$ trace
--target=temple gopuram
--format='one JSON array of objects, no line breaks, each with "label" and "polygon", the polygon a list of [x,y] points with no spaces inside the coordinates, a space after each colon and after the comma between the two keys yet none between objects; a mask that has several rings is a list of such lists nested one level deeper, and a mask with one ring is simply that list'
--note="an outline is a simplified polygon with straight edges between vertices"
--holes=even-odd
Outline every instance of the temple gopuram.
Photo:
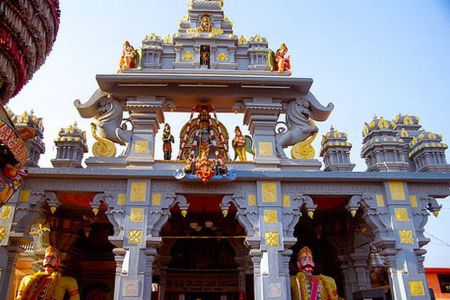
[{"label": "temple gopuram", "polygon": [[[235,35],[232,22],[223,13],[224,0],[192,0],[177,32],[165,37],[152,34],[145,36],[139,48],[125,40],[116,74],[97,74],[98,88],[89,99],[75,100],[74,105],[81,117],[91,119],[92,156],[88,157],[87,132],[75,123],[61,129],[54,142],[57,153],[50,168],[38,168],[39,155],[44,149],[41,143],[29,144],[28,174],[18,192],[0,210],[0,299],[15,299],[21,278],[40,269],[47,245],[55,246],[61,253],[61,272],[76,279],[81,300],[144,300],[338,299],[431,299],[423,267],[426,251],[422,248],[431,241],[423,233],[430,213],[437,216],[441,207],[437,200],[449,197],[450,172],[441,135],[423,128],[417,116],[399,114],[392,120],[377,116],[363,125],[361,156],[368,166],[365,172],[353,172],[354,164],[349,160],[352,147],[345,132],[333,127],[319,135],[317,124],[333,117],[334,104],[317,99],[310,91],[313,79],[292,76],[288,42],[270,50],[266,37],[258,35],[247,37]],[[10,112],[12,123],[33,125],[41,137],[43,128],[33,113],[15,116]],[[181,128],[173,127],[164,120],[173,112],[185,120]],[[317,136],[322,137],[319,162],[311,143]],[[226,115],[233,113],[241,117],[241,123],[227,126]],[[163,156],[157,156],[156,147],[162,147]],[[155,137],[162,132],[162,141]]]}]

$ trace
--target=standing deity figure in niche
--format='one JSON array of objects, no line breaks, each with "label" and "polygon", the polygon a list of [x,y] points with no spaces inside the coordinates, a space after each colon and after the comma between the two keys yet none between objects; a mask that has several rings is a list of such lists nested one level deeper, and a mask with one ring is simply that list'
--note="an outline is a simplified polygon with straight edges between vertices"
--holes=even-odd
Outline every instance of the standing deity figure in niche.
[{"label": "standing deity figure in niche", "polygon": [[335,300],[339,299],[336,284],[332,277],[321,275],[312,275],[315,265],[312,252],[309,247],[303,247],[299,252],[297,256],[297,266],[299,270],[296,276],[291,276],[290,283],[291,281],[291,292],[293,300]]},{"label": "standing deity figure in niche", "polygon": [[174,138],[172,134],[171,136],[171,131],[170,125],[166,123],[164,127],[163,136],[162,135],[163,146],[164,160],[169,160],[171,159],[172,147],[172,143],[174,143]]},{"label": "standing deity figure in niche", "polygon": [[[213,106],[206,104],[202,104],[194,106],[189,122],[184,125],[180,133],[180,151],[177,160],[186,160],[187,164],[183,169],[184,174],[196,175],[202,182],[207,182],[213,175],[224,175],[227,171],[225,164],[228,160],[228,134],[225,127],[218,121]],[[198,113],[198,117],[194,119],[193,117],[194,113]],[[210,114],[214,114],[212,118]]]},{"label": "standing deity figure in niche", "polygon": [[235,136],[232,142],[232,145],[235,152],[235,156],[234,159],[235,161],[238,157],[240,161],[247,161],[246,151],[254,155],[254,153],[252,149],[252,144],[253,142],[251,137],[247,135],[245,137],[242,133],[239,126],[236,126],[234,132],[235,132]]},{"label": "standing deity figure in niche", "polygon": [[275,53],[271,50],[269,51],[268,58],[268,64],[271,71],[276,71],[280,72],[289,71],[290,73],[291,66],[290,59],[290,55],[287,55],[288,49],[288,48],[284,42],[280,47]]},{"label": "standing deity figure in niche", "polygon": [[127,41],[124,42],[123,48],[121,57],[119,65],[121,70],[126,70],[131,68],[135,68],[137,67],[138,53],[131,44]]},{"label": "standing deity figure in niche", "polygon": [[72,277],[62,276],[57,270],[61,263],[59,250],[54,247],[50,246],[46,248],[43,264],[44,272],[39,272],[32,275],[28,275],[23,278],[20,284],[16,300],[64,300],[62,299],[76,300],[80,299],[78,287],[76,280]]}]

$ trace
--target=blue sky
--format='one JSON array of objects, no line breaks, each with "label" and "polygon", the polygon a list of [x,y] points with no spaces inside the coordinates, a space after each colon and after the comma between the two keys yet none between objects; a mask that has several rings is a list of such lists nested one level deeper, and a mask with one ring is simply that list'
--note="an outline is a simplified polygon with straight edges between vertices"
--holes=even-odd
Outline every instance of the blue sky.
[{"label": "blue sky", "polygon": [[[316,1],[282,0],[225,0],[224,13],[234,24],[234,34],[248,36],[259,34],[268,38],[270,48],[275,49],[284,41],[288,46],[293,65],[292,69],[295,77],[313,78],[312,91],[322,104],[333,102],[336,108],[328,120],[318,124],[322,135],[332,126],[348,134],[349,140],[353,145],[351,160],[357,164],[355,171],[365,171],[365,164],[360,155],[362,126],[376,115],[392,120],[398,113],[418,115],[424,128],[430,131],[443,134],[445,144],[450,142],[450,10],[450,2],[446,0],[421,1],[379,0],[328,0]],[[33,108],[36,115],[44,117],[46,152],[39,164],[46,167],[55,156],[53,141],[59,129],[77,121],[80,127],[88,131],[90,120],[81,119],[73,105],[75,98],[85,103],[97,87],[95,75],[116,73],[123,42],[128,39],[135,47],[139,47],[144,36],[153,32],[162,36],[175,33],[180,19],[187,13],[187,1],[181,0],[89,1],[85,0],[61,2],[61,26],[54,48],[46,62],[17,97],[11,100],[9,107],[17,114]],[[427,266],[450,266],[449,248],[450,236],[444,229],[450,224],[450,205],[448,200],[440,202],[445,205],[438,219],[431,217],[426,230],[446,243],[439,242],[433,238],[426,261]],[[228,128],[243,121],[241,115],[219,116]],[[175,129],[188,120],[187,116],[165,116]],[[317,138],[314,145],[317,153],[321,138]],[[162,158],[159,144],[156,153]],[[94,140],[88,133],[90,144]]]}]

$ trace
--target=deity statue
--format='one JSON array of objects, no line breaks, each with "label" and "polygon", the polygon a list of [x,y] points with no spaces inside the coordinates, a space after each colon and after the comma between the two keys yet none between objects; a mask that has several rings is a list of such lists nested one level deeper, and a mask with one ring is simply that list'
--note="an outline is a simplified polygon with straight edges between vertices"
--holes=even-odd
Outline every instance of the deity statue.
[{"label": "deity statue", "polygon": [[240,161],[247,161],[246,152],[248,152],[254,155],[254,153],[252,149],[252,145],[253,141],[251,137],[247,135],[245,137],[242,133],[239,126],[236,126],[234,132],[235,132],[235,136],[233,140],[232,141],[232,145],[235,152],[235,156],[234,159],[235,161],[238,157]]},{"label": "deity statue", "polygon": [[268,58],[268,64],[271,71],[276,71],[281,72],[288,71],[290,72],[291,65],[290,60],[290,55],[287,55],[288,49],[288,48],[285,43],[282,43],[280,47],[275,53],[271,50],[269,51]]},{"label": "deity statue", "polygon": [[211,32],[212,30],[212,24],[210,16],[207,14],[205,14],[201,17],[200,22],[200,30],[203,32]]},{"label": "deity statue", "polygon": [[[211,178],[216,175],[222,176],[229,173],[225,164],[228,160],[228,134],[225,127],[217,119],[214,109],[211,105],[203,104],[194,106],[189,122],[183,126],[180,135],[180,151],[177,160],[186,160],[187,163],[184,168],[177,173],[180,179],[187,175],[191,175],[199,179],[205,183]],[[193,120],[193,113],[198,112],[198,117]],[[214,117],[211,117],[211,112]]]},{"label": "deity statue", "polygon": [[57,270],[61,263],[59,250],[54,247],[50,246],[46,248],[43,263],[44,272],[39,272],[32,275],[28,275],[23,278],[20,284],[16,300],[29,300],[33,299],[46,300],[64,300],[62,299],[76,300],[80,299],[78,287],[76,280],[74,278],[66,276],[62,276]]},{"label": "deity statue", "polygon": [[322,275],[312,275],[315,266],[311,249],[308,247],[303,247],[299,252],[297,256],[297,267],[300,269],[296,276],[291,276],[291,292],[293,300],[338,300],[337,288],[334,279],[328,276]]},{"label": "deity statue", "polygon": [[163,146],[164,160],[169,160],[171,159],[172,147],[172,143],[174,143],[174,139],[173,135],[171,135],[170,129],[171,129],[169,124],[167,122],[164,127],[163,136],[162,135]]},{"label": "deity statue", "polygon": [[121,70],[126,70],[131,68],[135,68],[137,67],[138,53],[131,44],[127,41],[126,40],[123,46],[123,49],[119,65]]}]

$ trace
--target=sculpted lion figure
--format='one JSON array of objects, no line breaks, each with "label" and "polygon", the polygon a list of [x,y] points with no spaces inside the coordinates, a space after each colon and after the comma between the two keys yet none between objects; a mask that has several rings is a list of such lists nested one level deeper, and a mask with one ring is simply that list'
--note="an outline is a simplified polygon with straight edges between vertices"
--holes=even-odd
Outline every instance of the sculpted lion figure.
[{"label": "sculpted lion figure", "polygon": [[311,119],[317,121],[325,121],[328,117],[335,106],[331,102],[325,107],[319,103],[312,93],[308,92],[304,97],[299,97],[289,102],[286,108],[286,122],[279,122],[276,124],[284,124],[286,128],[280,128],[276,134],[276,148],[278,157],[284,159],[288,159],[283,149],[289,146],[293,146],[299,142],[306,140],[310,136],[318,131],[318,128],[309,121]]}]

